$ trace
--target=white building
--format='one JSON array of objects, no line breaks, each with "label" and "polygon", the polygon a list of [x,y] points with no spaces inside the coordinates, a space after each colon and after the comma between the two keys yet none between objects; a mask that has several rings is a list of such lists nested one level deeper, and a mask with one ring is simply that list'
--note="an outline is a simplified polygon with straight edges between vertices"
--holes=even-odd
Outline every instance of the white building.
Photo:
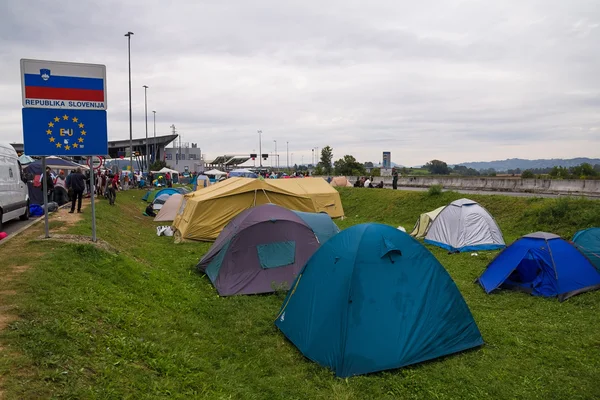
[{"label": "white building", "polygon": [[164,159],[168,166],[180,172],[204,172],[204,162],[201,150],[196,143],[184,143],[180,144],[174,141],[174,147],[168,147],[164,149]]}]

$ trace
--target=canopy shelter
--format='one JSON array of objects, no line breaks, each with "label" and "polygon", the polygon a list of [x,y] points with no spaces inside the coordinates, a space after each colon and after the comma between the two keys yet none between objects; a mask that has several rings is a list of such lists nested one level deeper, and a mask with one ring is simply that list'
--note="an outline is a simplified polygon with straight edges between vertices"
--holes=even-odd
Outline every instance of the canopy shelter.
[{"label": "canopy shelter", "polygon": [[213,176],[222,176],[227,175],[227,173],[216,169],[214,169],[207,171],[203,172],[204,175]]},{"label": "canopy shelter", "polygon": [[446,206],[442,206],[430,212],[421,214],[419,218],[416,223],[414,228],[410,235],[417,238],[422,238],[426,236],[431,225],[435,219],[439,214]]},{"label": "canopy shelter", "polygon": [[425,242],[445,249],[452,252],[458,252],[492,250],[504,248],[505,244],[501,230],[489,212],[475,201],[467,199],[460,199],[449,204],[441,211],[433,221],[425,237]]},{"label": "canopy shelter", "polygon": [[600,272],[600,229],[599,227],[582,230],[576,233],[573,238],[573,242],[580,252],[582,252],[592,263]]},{"label": "canopy shelter", "polygon": [[298,213],[273,204],[266,204],[245,210],[229,223],[221,233],[209,251],[197,266],[199,270],[206,273],[221,296],[264,293],[274,292],[277,288],[288,289],[299,271],[321,244],[340,231],[327,214],[314,213],[309,217],[300,217]]},{"label": "canopy shelter", "polygon": [[[89,168],[85,165],[80,164],[54,156],[46,157],[46,166],[54,170],[54,169],[73,170],[79,168],[83,170],[89,170]],[[34,165],[42,166],[42,159],[35,161],[26,166],[29,168]]]},{"label": "canopy shelter", "polygon": [[177,193],[170,196],[162,206],[160,210],[154,219],[155,222],[164,222],[173,221],[177,214],[178,210],[183,198],[182,194]]},{"label": "canopy shelter", "polygon": [[231,178],[194,192],[185,196],[185,206],[180,211],[174,222],[176,240],[195,240],[210,241],[215,240],[224,227],[241,212],[249,208],[263,204],[272,203],[292,210],[308,212],[326,212],[332,219],[344,216],[339,193],[324,180],[320,178],[264,180],[245,178]]},{"label": "canopy shelter", "polygon": [[333,370],[337,377],[346,377],[402,367],[442,357],[482,345],[483,339],[471,313],[459,290],[446,270],[424,246],[407,234],[387,225],[371,223],[353,226],[337,234],[322,245],[308,261],[295,280],[283,303],[275,323],[282,332],[307,358]]},{"label": "canopy shelter", "polygon": [[587,291],[600,289],[600,273],[586,257],[572,244],[554,234],[542,232],[536,232],[522,237],[504,250],[491,262],[477,281],[488,294],[498,289],[509,289],[523,291],[535,296],[558,297],[559,301],[563,301],[574,295]]}]

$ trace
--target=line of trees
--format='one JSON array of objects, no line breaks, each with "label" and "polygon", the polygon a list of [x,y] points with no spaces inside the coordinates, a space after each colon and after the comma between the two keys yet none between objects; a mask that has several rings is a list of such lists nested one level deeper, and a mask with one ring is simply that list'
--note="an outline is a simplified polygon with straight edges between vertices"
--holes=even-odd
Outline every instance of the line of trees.
[{"label": "line of trees", "polygon": [[[328,175],[361,176],[366,174],[366,170],[370,169],[370,175],[375,176],[380,176],[380,170],[374,167],[372,162],[359,163],[353,155],[345,155],[334,162],[333,148],[330,146],[326,146],[321,149],[320,160],[315,167],[314,175]],[[588,163],[584,163],[574,167],[561,167],[529,169],[522,171],[519,168],[506,171],[507,174],[518,176],[519,174],[522,178],[549,177],[555,179],[600,179],[600,164],[592,165]],[[477,170],[465,166],[457,165],[451,168],[443,161],[434,159],[424,165],[423,169],[433,175],[487,176],[496,176],[497,172],[494,168]],[[403,168],[399,170],[403,175],[411,174],[412,169]],[[296,165],[294,170],[300,170]]]}]

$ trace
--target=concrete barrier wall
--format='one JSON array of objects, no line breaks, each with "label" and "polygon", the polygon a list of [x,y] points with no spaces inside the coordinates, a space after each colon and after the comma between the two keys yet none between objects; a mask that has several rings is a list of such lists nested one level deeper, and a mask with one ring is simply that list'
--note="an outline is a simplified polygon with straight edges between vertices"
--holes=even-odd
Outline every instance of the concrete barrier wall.
[{"label": "concrete barrier wall", "polygon": [[[427,188],[433,185],[440,185],[446,189],[483,190],[495,191],[518,192],[553,194],[571,194],[594,195],[600,196],[600,180],[561,180],[539,179],[502,178],[486,177],[478,178],[456,177],[400,177],[398,180],[398,187],[418,187]],[[374,177],[374,185],[383,180],[386,187],[391,187],[392,183],[392,177]],[[353,184],[357,179],[357,177],[347,177]]]}]

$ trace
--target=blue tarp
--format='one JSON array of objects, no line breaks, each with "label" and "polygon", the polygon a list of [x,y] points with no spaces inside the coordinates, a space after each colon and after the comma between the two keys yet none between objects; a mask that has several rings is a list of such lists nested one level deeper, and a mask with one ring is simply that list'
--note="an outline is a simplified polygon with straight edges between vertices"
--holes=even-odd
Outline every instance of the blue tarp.
[{"label": "blue tarp", "polygon": [[306,357],[333,370],[338,377],[345,377],[401,367],[433,359],[482,345],[483,339],[466,303],[448,273],[426,248],[407,234],[389,226],[378,224],[363,224],[346,229],[325,242],[303,268],[289,291],[275,323],[284,334]]},{"label": "blue tarp", "polygon": [[544,233],[535,233],[521,238],[508,247],[497,256],[477,280],[488,294],[499,288],[522,290],[535,296],[556,297],[561,301],[585,291],[600,288],[600,273],[583,254],[579,252],[575,246],[556,235]]}]

